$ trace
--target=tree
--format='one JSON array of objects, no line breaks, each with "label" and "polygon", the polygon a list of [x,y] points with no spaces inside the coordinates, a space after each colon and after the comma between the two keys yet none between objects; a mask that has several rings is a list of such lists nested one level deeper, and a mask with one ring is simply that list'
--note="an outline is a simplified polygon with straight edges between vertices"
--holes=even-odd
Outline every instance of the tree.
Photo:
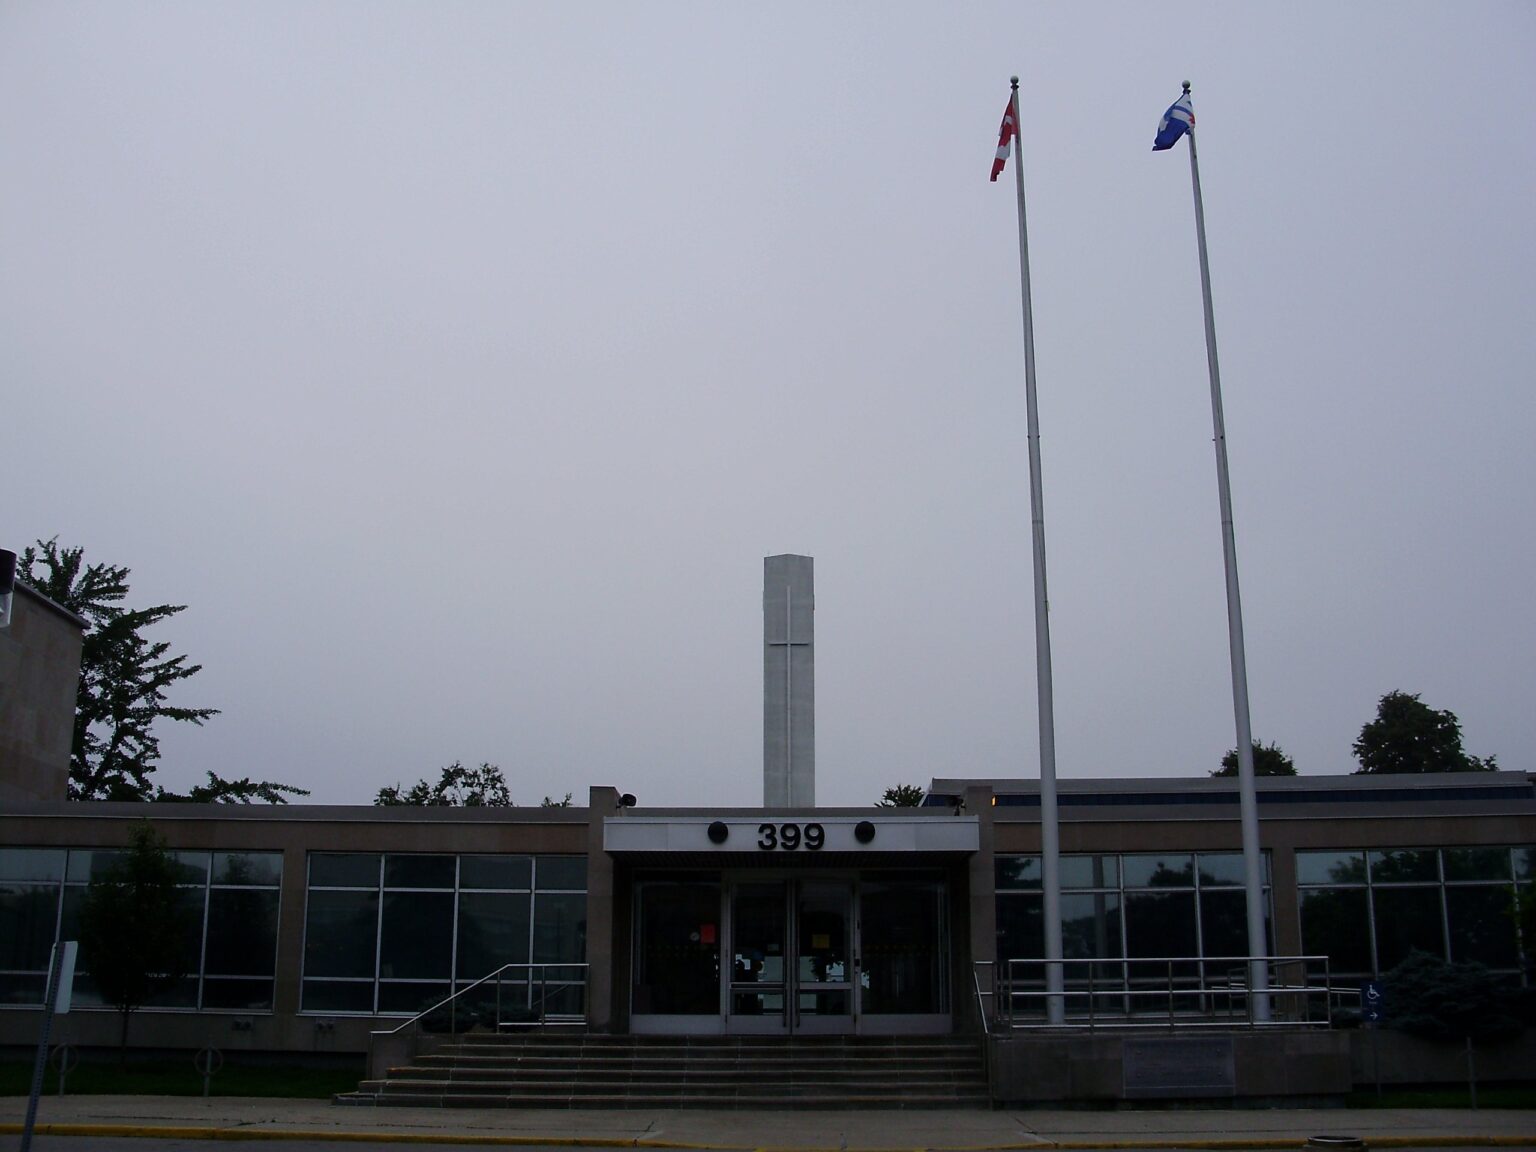
[{"label": "tree", "polygon": [[430,784],[424,778],[403,792],[398,784],[380,789],[373,803],[379,806],[394,806],[413,805],[425,806],[506,807],[515,806],[500,768],[489,763],[483,763],[477,768],[466,768],[458,760],[442,769],[437,784]]},{"label": "tree", "polygon": [[[1293,760],[1275,743],[1264,745],[1255,740],[1252,745],[1254,776],[1273,777],[1295,777],[1297,773]],[[1212,777],[1236,777],[1238,773],[1238,755],[1235,747],[1223,757],[1220,768],[1211,773]]]},{"label": "tree", "polygon": [[572,792],[567,792],[561,800],[556,800],[547,795],[543,799],[540,806],[544,808],[568,808],[572,806]]},{"label": "tree", "polygon": [[1497,770],[1496,757],[1479,758],[1467,755],[1463,749],[1460,722],[1450,710],[1435,710],[1422,703],[1418,694],[1392,691],[1380,698],[1376,719],[1365,724],[1353,746],[1353,752],[1361,765],[1356,774],[1391,774],[1484,771]]},{"label": "tree", "polygon": [[202,670],[184,655],[170,655],[168,642],[147,640],[143,633],[149,627],[185,610],[186,605],[159,605],[139,610],[122,607],[129,594],[129,568],[98,563],[85,565],[81,548],[59,548],[56,538],[26,548],[19,559],[18,574],[33,589],[86,620],[89,626],[84,636],[68,786],[70,800],[188,800],[246,802],[256,798],[284,804],[284,794],[308,795],[304,789],[268,782],[224,781],[209,771],[209,783],[182,797],[150,783],[160,751],[153,727],[162,718],[200,725],[219,710],[177,706],[166,703],[167,691]]},{"label": "tree", "polygon": [[183,897],[176,863],[163,842],[147,820],[132,827],[129,847],[99,876],[93,878],[86,889],[80,913],[81,966],[90,974],[106,1003],[114,1006],[121,1015],[120,1059],[125,1059],[131,1013],[149,1001],[154,995],[181,980],[196,960],[199,918]]},{"label": "tree", "polygon": [[922,805],[925,793],[923,788],[917,785],[899,784],[886,789],[881,799],[875,803],[877,807],[918,807]]}]

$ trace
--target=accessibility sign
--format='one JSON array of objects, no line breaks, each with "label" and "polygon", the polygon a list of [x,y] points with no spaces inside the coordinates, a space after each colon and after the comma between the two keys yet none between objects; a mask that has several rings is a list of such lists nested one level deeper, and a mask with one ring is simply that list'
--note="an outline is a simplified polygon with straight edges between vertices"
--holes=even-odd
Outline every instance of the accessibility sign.
[{"label": "accessibility sign", "polygon": [[1366,1022],[1375,1023],[1382,1019],[1384,1004],[1383,990],[1379,981],[1363,981],[1361,988],[1361,1003],[1362,1017]]}]

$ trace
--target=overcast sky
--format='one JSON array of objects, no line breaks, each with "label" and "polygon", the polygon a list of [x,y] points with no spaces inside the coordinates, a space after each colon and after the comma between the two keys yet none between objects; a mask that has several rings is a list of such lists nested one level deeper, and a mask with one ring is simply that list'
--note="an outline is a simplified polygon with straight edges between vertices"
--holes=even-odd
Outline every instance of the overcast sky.
[{"label": "overcast sky", "polygon": [[786,551],[815,556],[819,802],[864,805],[897,781],[1038,774],[1028,477],[1014,182],[987,180],[1011,73],[1021,75],[1060,776],[1204,776],[1235,743],[1216,478],[1187,151],[1150,152],[1156,122],[1189,78],[1198,119],[1255,734],[1289,751],[1304,775],[1353,771],[1350,746],[1383,693],[1401,688],[1461,717],[1467,751],[1536,770],[1536,527],[1536,8],[1527,3],[1057,4],[5,3],[0,12],[0,426],[4,432],[0,545],[52,537],[131,570],[135,602],[190,605],[156,631],[205,667],[174,702],[224,710],[204,727],[166,727],[159,783],[185,789],[212,770],[303,784],[318,802],[361,802],[457,760],[500,764],[521,803],[610,783],[653,805],[752,805],[761,802],[761,558]]}]

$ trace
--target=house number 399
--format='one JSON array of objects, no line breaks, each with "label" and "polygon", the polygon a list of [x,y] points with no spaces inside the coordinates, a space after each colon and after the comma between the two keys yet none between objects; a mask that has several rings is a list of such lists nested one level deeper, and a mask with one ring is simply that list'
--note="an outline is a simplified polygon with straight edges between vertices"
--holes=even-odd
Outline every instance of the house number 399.
[{"label": "house number 399", "polygon": [[825,831],[822,825],[815,823],[803,825],[795,823],[772,824],[765,823],[758,826],[759,839],[757,845],[760,850],[771,851],[775,850],[796,851],[803,847],[810,851],[817,851],[823,848],[825,841]]}]

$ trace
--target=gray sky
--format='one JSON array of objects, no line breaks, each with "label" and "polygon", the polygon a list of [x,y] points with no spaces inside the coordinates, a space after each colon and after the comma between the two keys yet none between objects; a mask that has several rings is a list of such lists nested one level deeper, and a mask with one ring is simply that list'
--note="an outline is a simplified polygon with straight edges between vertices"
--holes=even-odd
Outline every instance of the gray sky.
[{"label": "gray sky", "polygon": [[1306,775],[1352,771],[1351,744],[1383,693],[1402,688],[1460,715],[1468,751],[1535,770],[1532,427],[1536,427],[1536,8],[1528,4],[919,4],[9,3],[0,6],[0,342],[5,546],[51,537],[132,569],[136,600],[191,605],[159,632],[206,667],[176,701],[224,709],[206,728],[165,728],[160,783],[184,789],[209,769],[305,784],[318,802],[359,802],[455,760],[501,764],[521,803],[610,783],[651,804],[755,804],[761,800],[761,557],[787,551],[816,557],[819,800],[867,804],[894,782],[1038,772],[1027,462],[1013,180],[986,180],[1012,72],[1022,76],[1060,775],[1204,775],[1234,743],[1216,484],[1188,159],[1149,145],[1183,78],[1195,85],[1256,737],[1281,743]]}]

